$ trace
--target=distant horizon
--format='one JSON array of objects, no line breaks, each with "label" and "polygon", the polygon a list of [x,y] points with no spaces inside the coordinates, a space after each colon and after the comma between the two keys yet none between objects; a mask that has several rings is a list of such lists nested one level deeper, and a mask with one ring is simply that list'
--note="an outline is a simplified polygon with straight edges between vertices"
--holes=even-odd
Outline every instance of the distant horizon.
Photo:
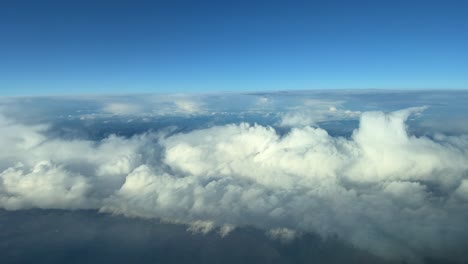
[{"label": "distant horizon", "polygon": [[219,90],[197,91],[173,91],[175,92],[167,91],[118,91],[114,92],[110,91],[106,92],[93,92],[49,93],[12,94],[0,94],[0,98],[11,98],[34,97],[57,97],[80,96],[111,96],[140,95],[202,95],[231,94],[244,94],[267,93],[280,93],[289,92],[293,93],[300,92],[338,92],[349,91],[364,92],[368,91],[373,92],[422,92],[426,91],[431,92],[447,92],[468,91],[468,87],[466,88],[337,88],[323,89],[319,88],[303,89],[286,89],[240,90]]}]

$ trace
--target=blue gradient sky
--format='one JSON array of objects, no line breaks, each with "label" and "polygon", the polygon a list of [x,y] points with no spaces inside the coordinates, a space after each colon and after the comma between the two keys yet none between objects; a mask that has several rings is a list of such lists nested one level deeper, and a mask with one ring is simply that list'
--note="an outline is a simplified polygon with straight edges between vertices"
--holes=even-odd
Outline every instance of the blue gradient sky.
[{"label": "blue gradient sky", "polygon": [[463,89],[468,87],[468,1],[223,1],[0,1],[0,95],[66,94],[71,93],[188,92],[353,88],[417,89],[424,88],[438,88]]}]

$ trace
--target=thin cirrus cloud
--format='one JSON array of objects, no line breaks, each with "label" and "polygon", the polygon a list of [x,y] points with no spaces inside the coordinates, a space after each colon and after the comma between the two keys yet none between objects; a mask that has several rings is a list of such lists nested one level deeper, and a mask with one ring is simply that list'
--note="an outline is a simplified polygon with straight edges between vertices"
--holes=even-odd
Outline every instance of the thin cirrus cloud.
[{"label": "thin cirrus cloud", "polygon": [[[405,123],[409,116],[419,113],[425,109],[416,107],[388,113],[378,112],[363,112],[360,117],[360,125],[349,138],[331,136],[324,129],[307,126],[295,126],[285,135],[281,135],[271,127],[244,123],[219,126],[182,133],[168,134],[154,132],[137,135],[127,138],[111,136],[99,141],[78,139],[70,140],[45,136],[46,125],[24,125],[0,116],[0,143],[3,149],[0,155],[0,207],[10,210],[34,208],[91,209],[134,217],[155,218],[174,223],[188,224],[190,231],[203,233],[215,231],[224,237],[237,226],[253,226],[265,230],[270,236],[288,241],[305,232],[317,233],[325,237],[335,235],[357,247],[387,258],[403,258],[416,261],[423,256],[450,256],[455,259],[463,258],[463,245],[467,243],[466,220],[468,216],[468,138],[464,136],[450,136],[418,137],[408,134]],[[185,105],[184,109],[192,111],[195,106]]]}]

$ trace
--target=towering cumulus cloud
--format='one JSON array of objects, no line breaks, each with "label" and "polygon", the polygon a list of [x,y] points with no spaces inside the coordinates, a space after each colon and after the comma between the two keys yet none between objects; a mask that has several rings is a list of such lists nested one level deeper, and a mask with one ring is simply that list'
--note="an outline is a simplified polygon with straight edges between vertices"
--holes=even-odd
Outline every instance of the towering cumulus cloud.
[{"label": "towering cumulus cloud", "polygon": [[151,133],[125,138],[112,136],[98,142],[49,138],[43,133],[47,127],[21,125],[4,118],[0,119],[0,142],[2,149],[0,156],[0,206],[10,210],[30,208],[92,209],[135,217],[156,218],[171,222],[188,224],[193,232],[217,231],[224,236],[237,226],[253,226],[263,229],[273,237],[289,240],[304,232],[318,233],[324,237],[336,236],[358,247],[384,257],[417,261],[423,256],[450,256],[454,259],[463,259],[463,249],[468,240],[466,221],[468,217],[468,136],[453,137],[438,135],[431,137],[416,137],[407,133],[405,122],[409,115],[421,112],[424,108],[411,108],[386,114],[381,112],[363,112],[360,125],[349,138],[333,137],[321,128],[305,127],[293,128],[284,136],[279,135],[273,128],[243,123],[215,127],[183,133],[167,135]]}]

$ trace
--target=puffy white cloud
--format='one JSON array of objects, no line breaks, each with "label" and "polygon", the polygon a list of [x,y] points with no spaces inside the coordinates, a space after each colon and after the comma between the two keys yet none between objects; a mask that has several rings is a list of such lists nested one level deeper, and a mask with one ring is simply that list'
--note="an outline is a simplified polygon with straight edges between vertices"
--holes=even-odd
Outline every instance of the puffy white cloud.
[{"label": "puffy white cloud", "polygon": [[0,119],[0,140],[2,144],[0,182],[0,206],[7,209],[37,208],[58,208],[67,209],[88,208],[135,217],[156,218],[170,222],[188,224],[190,231],[205,233],[215,230],[224,237],[237,226],[253,226],[263,229],[272,237],[287,241],[304,232],[314,232],[326,237],[334,234],[355,246],[385,257],[412,260],[424,255],[463,257],[463,245],[468,242],[466,224],[468,213],[468,137],[436,135],[432,138],[409,135],[405,123],[409,115],[421,112],[423,108],[411,108],[391,113],[373,112],[362,113],[359,127],[350,138],[330,136],[325,130],[306,126],[292,128],[288,134],[281,136],[272,128],[258,125],[236,124],[213,127],[181,134],[167,135],[144,134],[128,138],[112,136],[99,142],[47,138],[42,132],[45,126],[28,126],[17,124],[4,118]]},{"label": "puffy white cloud", "polygon": [[87,193],[90,189],[89,182],[81,175],[73,174],[54,164],[48,161],[41,161],[34,165],[31,170],[26,170],[21,163],[4,171],[0,175],[1,182],[0,187],[1,194],[0,199],[0,206],[7,209],[40,208],[69,209],[93,207],[92,203],[87,200]]},{"label": "puffy white cloud", "polygon": [[286,112],[280,114],[280,120],[278,125],[286,127],[300,127],[316,125],[319,122],[331,120],[337,120],[354,119],[360,116],[361,112],[342,109],[338,107],[344,103],[342,101],[338,101],[316,100],[306,99],[301,105],[294,107],[290,107],[290,110]]}]

